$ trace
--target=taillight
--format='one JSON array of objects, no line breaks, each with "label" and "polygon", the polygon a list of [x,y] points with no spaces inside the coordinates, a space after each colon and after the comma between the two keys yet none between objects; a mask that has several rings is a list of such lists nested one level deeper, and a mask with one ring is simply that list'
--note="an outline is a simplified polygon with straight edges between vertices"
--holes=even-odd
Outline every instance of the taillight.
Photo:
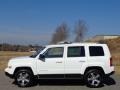
[{"label": "taillight", "polygon": [[110,61],[110,66],[113,66],[113,61],[111,56]]}]

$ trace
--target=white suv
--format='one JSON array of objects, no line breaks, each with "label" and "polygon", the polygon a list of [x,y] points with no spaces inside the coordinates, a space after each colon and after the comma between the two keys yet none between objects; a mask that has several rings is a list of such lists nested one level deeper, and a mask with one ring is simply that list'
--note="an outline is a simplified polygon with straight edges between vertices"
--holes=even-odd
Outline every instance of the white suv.
[{"label": "white suv", "polygon": [[35,81],[35,77],[37,77],[37,79],[78,79],[83,79],[86,83],[87,86],[94,87],[99,87],[102,83],[103,85],[103,80],[104,76],[109,75],[111,75],[114,71],[114,67],[112,64],[112,59],[107,45],[106,44],[88,43],[77,43],[65,44],[67,43],[63,44],[51,45],[46,46],[43,50],[39,50],[31,56],[23,57],[13,58],[9,61],[8,66],[5,70],[5,74],[10,77],[14,78],[18,85],[18,86],[22,87],[26,87],[32,85],[33,81]]}]

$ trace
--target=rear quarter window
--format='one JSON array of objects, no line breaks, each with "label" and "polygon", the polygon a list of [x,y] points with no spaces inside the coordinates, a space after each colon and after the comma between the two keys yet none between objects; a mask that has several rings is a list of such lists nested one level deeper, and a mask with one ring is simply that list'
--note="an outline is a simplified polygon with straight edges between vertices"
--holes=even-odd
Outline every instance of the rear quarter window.
[{"label": "rear quarter window", "polygon": [[89,46],[89,50],[90,56],[104,56],[104,51],[102,46]]}]

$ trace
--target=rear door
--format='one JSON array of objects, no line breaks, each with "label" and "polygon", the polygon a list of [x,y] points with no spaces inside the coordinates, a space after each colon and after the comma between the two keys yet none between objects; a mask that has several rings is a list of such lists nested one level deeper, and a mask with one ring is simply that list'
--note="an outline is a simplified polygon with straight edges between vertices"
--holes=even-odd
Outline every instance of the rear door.
[{"label": "rear door", "polygon": [[68,78],[76,78],[80,77],[80,72],[82,65],[86,62],[87,58],[88,57],[84,57],[86,56],[85,53],[85,46],[69,46],[67,47],[66,48],[66,52],[65,67],[65,77]]}]

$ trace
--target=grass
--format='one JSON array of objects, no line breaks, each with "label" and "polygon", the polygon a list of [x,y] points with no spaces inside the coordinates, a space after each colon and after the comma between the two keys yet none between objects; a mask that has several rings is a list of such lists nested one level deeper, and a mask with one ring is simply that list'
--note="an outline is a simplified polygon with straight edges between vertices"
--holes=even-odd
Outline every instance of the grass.
[{"label": "grass", "polygon": [[[15,57],[22,56],[26,56],[31,55],[31,52],[19,52],[5,51],[0,51],[0,71],[5,69],[7,66],[8,60]],[[120,53],[114,53],[112,54],[113,60],[113,64],[114,62],[116,74],[119,74],[120,76]]]},{"label": "grass", "polygon": [[120,66],[115,66],[115,73],[119,75],[120,75]]},{"label": "grass", "polygon": [[0,51],[0,70],[4,70],[7,66],[8,60],[9,62],[9,59],[20,56],[27,56],[32,54],[29,52],[20,52],[6,51]]}]

